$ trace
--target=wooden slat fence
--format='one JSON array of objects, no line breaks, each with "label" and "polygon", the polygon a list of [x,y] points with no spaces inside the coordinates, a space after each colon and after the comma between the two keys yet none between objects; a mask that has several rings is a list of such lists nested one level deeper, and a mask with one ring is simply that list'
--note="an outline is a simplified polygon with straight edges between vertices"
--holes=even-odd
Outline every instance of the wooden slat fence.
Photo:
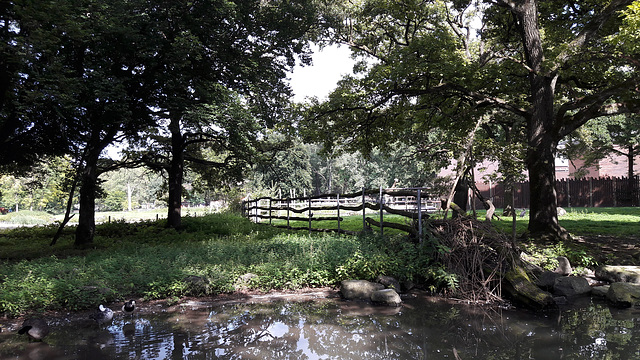
[{"label": "wooden slat fence", "polygon": [[[359,192],[347,194],[325,194],[305,197],[281,198],[262,197],[257,199],[243,201],[242,206],[244,216],[255,222],[267,223],[278,227],[296,230],[323,231],[334,231],[340,233],[355,233],[341,228],[341,224],[344,220],[343,216],[362,215],[363,229],[367,228],[367,224],[379,227],[382,234],[385,227],[394,228],[406,231],[422,238],[422,219],[430,212],[434,212],[440,210],[440,201],[429,194],[430,188],[381,189],[364,189]],[[418,225],[417,229],[408,225],[384,221],[384,214],[393,214],[417,220]],[[313,228],[312,223],[319,221],[335,221],[338,229],[319,229]],[[307,223],[306,227],[291,227],[291,221],[303,221]],[[286,220],[286,225],[274,225],[273,220]]]},{"label": "wooden slat fence", "polygon": [[[556,189],[558,206],[565,207],[619,207],[640,206],[640,176],[635,176],[630,183],[627,177],[610,177],[575,179],[562,179],[556,181]],[[504,185],[493,183],[475,183],[483,196],[491,200],[496,208],[504,208]],[[516,183],[515,208],[529,208],[530,204],[529,182]],[[476,207],[480,209],[483,205],[477,202]]]}]

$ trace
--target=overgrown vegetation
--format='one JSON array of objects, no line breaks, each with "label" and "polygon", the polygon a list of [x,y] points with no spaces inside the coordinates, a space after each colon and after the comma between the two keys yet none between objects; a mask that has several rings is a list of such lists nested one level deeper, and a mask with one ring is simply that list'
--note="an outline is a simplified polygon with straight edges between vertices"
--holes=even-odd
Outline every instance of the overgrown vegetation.
[{"label": "overgrown vegetation", "polygon": [[[73,246],[73,229],[69,229],[52,249],[48,245],[55,227],[22,228],[5,232],[0,239],[0,250],[3,260],[0,270],[0,311],[14,316],[24,312],[57,309],[79,310],[95,306],[100,303],[121,300],[128,297],[142,297],[146,299],[174,298],[210,295],[235,291],[239,285],[258,290],[291,289],[336,285],[340,280],[353,278],[372,279],[378,275],[391,275],[403,280],[423,281],[430,272],[428,268],[433,248],[408,243],[401,236],[383,237],[372,234],[358,237],[326,235],[309,235],[303,232],[293,233],[255,224],[232,214],[214,214],[203,217],[186,217],[182,231],[166,229],[162,221],[133,223],[115,222],[98,226],[94,249],[78,249]],[[239,276],[250,273],[257,275],[243,284],[237,284]]]},{"label": "overgrown vegetation", "polygon": [[[186,216],[181,231],[166,228],[163,220],[150,220],[132,223],[121,220],[98,225],[95,244],[90,248],[78,248],[73,245],[74,228],[67,228],[54,248],[48,245],[57,227],[52,225],[5,230],[0,234],[0,313],[11,315],[50,309],[78,310],[93,307],[100,303],[135,297],[147,299],[178,299],[185,296],[206,296],[246,289],[252,290],[295,289],[337,285],[341,280],[355,278],[372,280],[379,275],[388,275],[422,284],[431,290],[445,290],[462,286],[459,278],[433,259],[441,260],[454,251],[456,244],[442,244],[427,238],[421,245],[408,241],[405,235],[386,232],[384,238],[374,232],[359,236],[340,236],[332,234],[310,234],[305,231],[293,232],[253,223],[229,212],[196,217]],[[573,233],[579,236],[595,231],[603,235],[619,236],[630,231],[639,232],[640,209],[615,209],[621,215],[615,215],[612,209],[571,210],[561,221]],[[554,269],[556,256],[566,256],[577,269],[595,267],[601,250],[576,242],[541,244],[524,242],[519,244],[533,262],[549,269]],[[361,228],[362,222],[354,217],[344,223],[344,227]],[[504,220],[494,222],[499,229],[511,222]],[[526,218],[518,218],[519,227],[526,229]],[[256,274],[243,281],[238,280],[244,274]]]}]

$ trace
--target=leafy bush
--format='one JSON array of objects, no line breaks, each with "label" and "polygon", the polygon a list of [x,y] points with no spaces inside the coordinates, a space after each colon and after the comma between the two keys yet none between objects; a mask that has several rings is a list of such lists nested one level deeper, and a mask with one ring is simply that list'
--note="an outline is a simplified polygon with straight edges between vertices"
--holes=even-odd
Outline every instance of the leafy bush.
[{"label": "leafy bush", "polygon": [[557,257],[562,256],[567,258],[574,268],[580,269],[581,268],[595,268],[598,264],[594,257],[588,253],[586,249],[578,244],[573,244],[561,242],[554,244],[542,245],[531,243],[527,244],[523,244],[524,249],[529,255],[528,259],[537,265],[547,270],[554,270],[558,265]]}]

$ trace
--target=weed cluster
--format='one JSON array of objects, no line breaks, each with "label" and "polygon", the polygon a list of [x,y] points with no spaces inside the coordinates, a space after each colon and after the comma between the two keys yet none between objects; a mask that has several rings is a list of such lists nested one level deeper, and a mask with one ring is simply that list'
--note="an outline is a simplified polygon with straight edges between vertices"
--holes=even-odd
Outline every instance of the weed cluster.
[{"label": "weed cluster", "polygon": [[101,303],[136,297],[148,299],[175,298],[186,296],[206,296],[236,291],[239,277],[245,274],[255,274],[245,286],[251,289],[295,289],[306,287],[330,286],[350,278],[373,279],[379,275],[390,275],[409,280],[424,279],[429,270],[431,256],[428,248],[411,243],[400,237],[382,237],[372,234],[358,237],[321,234],[311,236],[303,232],[294,233],[256,224],[232,214],[213,214],[203,217],[184,217],[184,228],[179,231],[164,228],[163,221],[149,221],[132,224],[118,221],[98,226],[93,249],[80,250],[73,247],[72,228],[52,248],[47,245],[55,229],[51,227],[26,228],[5,232],[0,239],[0,247],[5,261],[0,266],[0,312],[15,315],[29,311],[60,309],[76,310],[89,308]]}]

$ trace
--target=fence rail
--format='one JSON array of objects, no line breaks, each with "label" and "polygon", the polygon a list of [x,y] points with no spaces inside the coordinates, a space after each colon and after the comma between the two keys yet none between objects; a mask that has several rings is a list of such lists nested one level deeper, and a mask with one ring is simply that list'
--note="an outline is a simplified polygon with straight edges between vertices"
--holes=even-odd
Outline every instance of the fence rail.
[{"label": "fence rail", "polygon": [[[286,225],[274,225],[278,227],[297,230],[322,231],[334,231],[340,233],[355,233],[341,228],[344,217],[362,213],[363,229],[367,228],[367,224],[379,227],[382,234],[385,227],[396,228],[413,234],[422,238],[422,219],[426,217],[428,212],[434,212],[440,210],[440,200],[429,194],[431,190],[427,188],[381,189],[364,189],[360,192],[345,194],[332,193],[306,197],[282,198],[261,197],[256,199],[243,201],[242,206],[244,216],[256,222],[267,222],[272,225],[274,220],[286,220]],[[418,221],[417,229],[408,225],[384,222],[384,214],[391,214],[403,216]],[[338,229],[314,229],[311,224],[318,221],[336,221]],[[291,221],[303,221],[309,224],[305,227],[291,227]],[[378,222],[370,216],[380,217]]]}]

